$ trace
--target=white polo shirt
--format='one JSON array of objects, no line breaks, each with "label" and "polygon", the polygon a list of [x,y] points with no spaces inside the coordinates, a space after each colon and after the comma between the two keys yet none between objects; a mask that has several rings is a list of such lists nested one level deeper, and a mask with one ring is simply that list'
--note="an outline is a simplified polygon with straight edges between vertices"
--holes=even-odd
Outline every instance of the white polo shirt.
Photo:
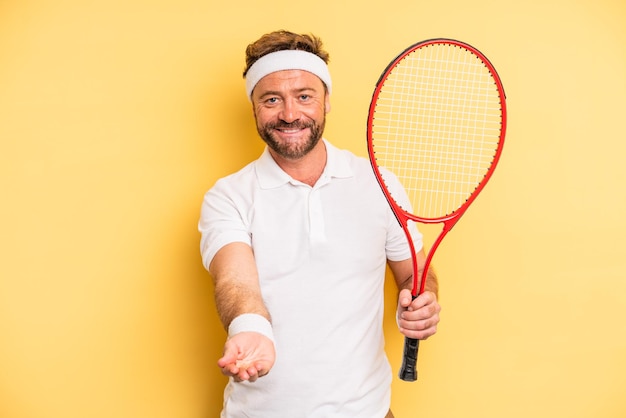
[{"label": "white polo shirt", "polygon": [[[252,246],[259,273],[262,296],[271,315],[277,354],[276,362],[270,373],[254,382],[236,383],[231,379],[225,391],[223,418],[257,417],[262,418],[330,418],[335,417],[383,418],[389,409],[391,372],[385,353],[382,327],[384,279],[386,260],[400,261],[411,257],[405,236],[383,195],[367,160],[336,148],[324,140],[327,150],[327,164],[314,188],[293,179],[274,162],[267,148],[260,158],[236,173],[219,180],[205,195],[199,225],[203,263],[207,268],[218,249],[231,242],[243,242]],[[412,224],[416,251],[422,248],[422,237]]]}]

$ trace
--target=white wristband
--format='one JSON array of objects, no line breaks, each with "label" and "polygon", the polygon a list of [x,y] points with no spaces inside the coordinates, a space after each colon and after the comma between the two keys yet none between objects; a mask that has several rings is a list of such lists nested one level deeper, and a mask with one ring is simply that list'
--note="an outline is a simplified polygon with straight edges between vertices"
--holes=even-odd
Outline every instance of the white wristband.
[{"label": "white wristband", "polygon": [[232,320],[228,328],[228,335],[231,337],[242,332],[255,332],[265,336],[274,342],[273,332],[271,323],[264,317],[262,315],[247,313],[238,316]]}]

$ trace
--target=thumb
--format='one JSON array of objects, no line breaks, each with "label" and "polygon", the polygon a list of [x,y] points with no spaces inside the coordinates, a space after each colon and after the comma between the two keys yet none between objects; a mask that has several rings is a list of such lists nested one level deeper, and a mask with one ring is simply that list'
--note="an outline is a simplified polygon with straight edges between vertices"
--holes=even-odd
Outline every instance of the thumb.
[{"label": "thumb", "polygon": [[409,306],[410,305],[413,298],[412,297],[411,291],[408,289],[402,289],[399,293],[398,301],[398,305],[401,307],[405,308]]},{"label": "thumb", "polygon": [[223,367],[228,364],[233,363],[233,364],[237,361],[238,357],[238,351],[235,345],[229,344],[225,344],[223,356],[218,360],[218,366]]}]

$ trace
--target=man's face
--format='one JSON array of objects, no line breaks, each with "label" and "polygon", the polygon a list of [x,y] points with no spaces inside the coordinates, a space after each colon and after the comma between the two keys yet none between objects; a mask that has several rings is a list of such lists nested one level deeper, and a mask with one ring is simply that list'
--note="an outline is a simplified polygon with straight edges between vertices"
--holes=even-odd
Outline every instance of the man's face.
[{"label": "man's face", "polygon": [[294,160],[301,158],[314,148],[321,138],[323,134],[325,123],[325,115],[330,109],[329,99],[322,81],[315,75],[306,71],[298,70],[285,70],[272,73],[262,78],[255,87],[252,94],[252,103],[258,131],[260,136],[277,155],[285,159]]}]

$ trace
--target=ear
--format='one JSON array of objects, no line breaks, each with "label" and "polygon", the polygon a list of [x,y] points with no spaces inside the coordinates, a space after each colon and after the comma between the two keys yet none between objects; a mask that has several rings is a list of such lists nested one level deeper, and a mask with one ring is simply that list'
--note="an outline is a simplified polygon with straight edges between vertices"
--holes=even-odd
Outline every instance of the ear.
[{"label": "ear", "polygon": [[326,92],[325,95],[325,112],[326,114],[330,112],[331,108],[330,101],[330,96],[328,92]]}]

